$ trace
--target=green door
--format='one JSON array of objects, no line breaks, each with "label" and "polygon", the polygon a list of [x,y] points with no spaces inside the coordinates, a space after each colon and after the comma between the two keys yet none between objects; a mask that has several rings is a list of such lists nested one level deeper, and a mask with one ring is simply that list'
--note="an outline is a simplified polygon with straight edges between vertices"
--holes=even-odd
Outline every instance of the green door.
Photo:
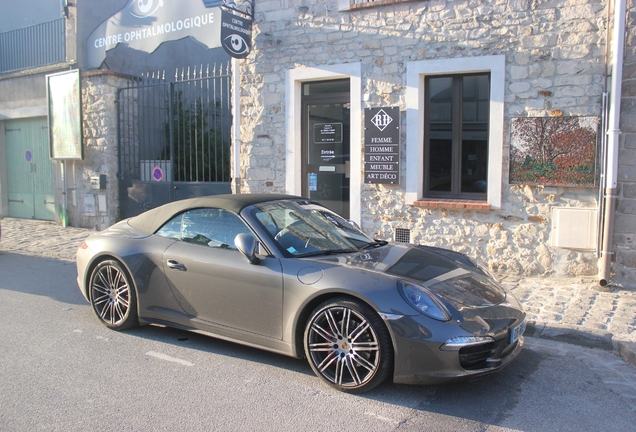
[{"label": "green door", "polygon": [[55,214],[53,176],[53,163],[49,158],[47,118],[37,118],[35,119],[12,120],[5,122],[5,136],[7,160],[7,165],[9,212],[9,217],[49,220],[54,220]]}]

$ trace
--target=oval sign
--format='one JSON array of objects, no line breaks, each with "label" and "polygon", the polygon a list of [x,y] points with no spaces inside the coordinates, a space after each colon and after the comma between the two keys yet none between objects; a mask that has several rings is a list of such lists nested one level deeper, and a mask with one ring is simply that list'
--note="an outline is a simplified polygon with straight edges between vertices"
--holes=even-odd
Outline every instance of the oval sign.
[{"label": "oval sign", "polygon": [[163,170],[159,167],[154,167],[152,173],[152,178],[153,180],[158,182],[162,180],[164,175],[163,172]]}]

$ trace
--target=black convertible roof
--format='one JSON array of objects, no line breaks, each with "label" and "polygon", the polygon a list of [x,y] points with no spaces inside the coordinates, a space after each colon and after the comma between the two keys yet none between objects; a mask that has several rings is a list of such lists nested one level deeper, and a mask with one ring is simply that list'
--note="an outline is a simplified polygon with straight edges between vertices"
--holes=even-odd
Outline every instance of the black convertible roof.
[{"label": "black convertible roof", "polygon": [[291,195],[277,194],[225,194],[193,198],[172,202],[150,210],[128,220],[129,225],[136,229],[148,234],[154,233],[170,219],[177,214],[187,210],[199,208],[220,208],[228,210],[238,214],[243,209],[249,206],[260,203],[270,201],[293,199],[303,199],[300,197]]}]

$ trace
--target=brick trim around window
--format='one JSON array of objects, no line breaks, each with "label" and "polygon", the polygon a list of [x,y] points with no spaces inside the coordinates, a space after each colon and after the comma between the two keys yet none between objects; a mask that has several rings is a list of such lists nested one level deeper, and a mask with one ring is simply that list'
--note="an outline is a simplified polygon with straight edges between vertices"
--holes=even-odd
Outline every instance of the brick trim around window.
[{"label": "brick trim around window", "polygon": [[417,207],[430,208],[456,209],[477,210],[487,211],[491,209],[491,205],[484,201],[464,200],[446,200],[433,199],[429,200],[419,200],[414,202],[413,205]]},{"label": "brick trim around window", "polygon": [[342,11],[353,10],[365,8],[375,7],[392,4],[410,2],[419,1],[421,0],[339,0],[339,10]]}]

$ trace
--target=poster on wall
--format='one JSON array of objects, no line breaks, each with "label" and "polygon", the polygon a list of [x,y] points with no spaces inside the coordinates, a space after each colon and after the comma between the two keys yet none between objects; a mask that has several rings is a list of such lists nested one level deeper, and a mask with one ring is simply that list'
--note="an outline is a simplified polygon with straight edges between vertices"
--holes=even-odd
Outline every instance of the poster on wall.
[{"label": "poster on wall", "polygon": [[380,108],[366,108],[364,121],[365,127],[364,145],[365,151],[365,167],[364,182],[379,184],[399,184],[400,175],[399,168],[400,154],[399,150],[400,132],[400,112],[398,107],[384,107]]},{"label": "poster on wall", "polygon": [[50,155],[51,159],[83,159],[81,112],[80,70],[74,70],[66,72],[46,76],[48,109],[49,141]]},{"label": "poster on wall", "polygon": [[555,186],[594,187],[596,178],[596,163],[598,128],[598,117],[559,117],[516,118],[511,121],[510,184],[516,184]]}]

